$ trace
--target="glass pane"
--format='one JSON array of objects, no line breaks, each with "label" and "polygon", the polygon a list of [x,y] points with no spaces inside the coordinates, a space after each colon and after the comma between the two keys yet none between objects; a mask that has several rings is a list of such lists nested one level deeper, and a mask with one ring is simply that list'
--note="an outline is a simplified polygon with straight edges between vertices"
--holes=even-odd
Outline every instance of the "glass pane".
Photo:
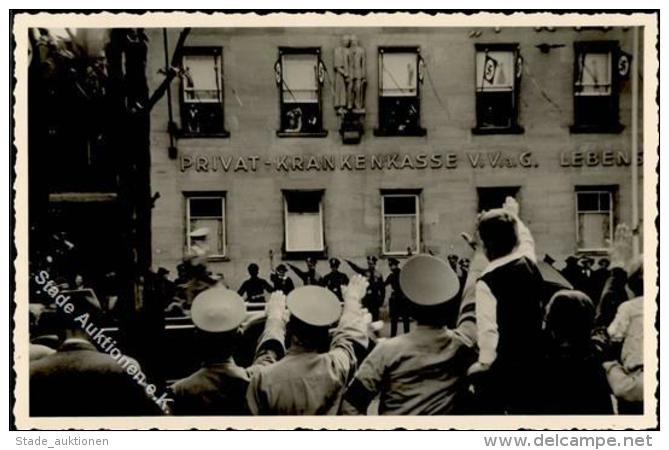
[{"label": "glass pane", "polygon": [[287,209],[289,213],[320,213],[320,204],[322,193],[320,192],[292,192],[286,193]]},{"label": "glass pane", "polygon": [[322,239],[321,220],[320,214],[308,213],[288,213],[286,219],[286,250],[291,251],[316,251],[323,250],[321,243]]},{"label": "glass pane", "polygon": [[210,217],[221,218],[223,215],[223,202],[221,198],[190,198],[190,217]]},{"label": "glass pane", "polygon": [[587,214],[578,214],[579,240],[579,248],[592,249],[599,249],[608,247],[607,240],[610,235],[610,222],[608,214],[594,214],[591,213]]},{"label": "glass pane", "polygon": [[590,192],[582,192],[578,194],[578,205],[577,207],[578,211],[599,211],[599,194]]},{"label": "glass pane", "polygon": [[218,101],[221,97],[221,72],[220,57],[217,55],[186,55],[183,59],[183,64],[185,72],[184,77],[184,91],[186,100],[197,101],[202,101],[211,100]]},{"label": "glass pane", "polygon": [[384,53],[382,56],[382,84],[381,95],[388,96],[415,96],[417,93],[417,54],[413,53]]},{"label": "glass pane", "polygon": [[399,214],[416,214],[416,198],[413,196],[403,196],[399,197],[395,196],[383,196],[384,204],[384,212],[386,215]]},{"label": "glass pane", "polygon": [[611,207],[610,202],[610,193],[600,193],[600,210],[603,211],[610,211]]},{"label": "glass pane", "polygon": [[400,252],[405,253],[409,247],[412,252],[416,252],[416,216],[401,217],[385,216],[385,251],[391,253]]},{"label": "glass pane", "polygon": [[208,229],[209,233],[204,243],[197,243],[200,248],[204,247],[208,249],[208,253],[214,255],[224,255],[224,229],[223,220],[220,218],[216,219],[212,218],[210,219],[191,219],[190,224],[190,230],[192,231],[204,227]]},{"label": "glass pane", "polygon": [[318,59],[316,54],[297,54],[295,55],[283,55],[282,59],[283,93],[283,101],[289,103],[318,102],[318,67],[317,69]]},{"label": "glass pane", "polygon": [[576,83],[580,88],[578,95],[610,95],[611,83],[611,53],[586,53],[580,56],[579,65],[579,76]]},{"label": "glass pane", "polygon": [[476,75],[477,89],[484,90],[512,90],[514,85],[515,76],[514,51],[490,51],[488,52],[477,52],[476,59]]}]

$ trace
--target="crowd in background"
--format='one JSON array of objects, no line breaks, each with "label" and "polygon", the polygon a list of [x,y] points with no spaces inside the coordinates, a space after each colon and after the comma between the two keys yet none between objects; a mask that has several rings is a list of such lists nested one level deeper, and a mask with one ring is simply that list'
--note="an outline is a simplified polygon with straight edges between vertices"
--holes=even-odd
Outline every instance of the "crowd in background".
[{"label": "crowd in background", "polygon": [[[450,255],[445,259],[419,253],[403,262],[388,257],[389,276],[380,275],[376,256],[368,256],[366,268],[345,260],[355,275],[351,278],[340,270],[341,260],[329,258],[330,272],[321,276],[316,259],[307,258],[305,270],[292,264],[279,264],[264,280],[256,263],[248,265],[248,278],[235,290],[230,290],[222,276],[209,273],[204,258],[189,257],[179,266],[176,280],[169,280],[167,270],[158,271],[166,314],[191,317],[202,353],[202,368],[169,386],[169,413],[190,415],[301,414],[642,414],[643,410],[643,259],[632,254],[632,233],[623,223],[617,227],[609,254],[596,263],[590,256],[569,257],[559,272],[549,256],[538,262],[532,234],[520,219],[518,203],[510,197],[502,208],[485,212],[478,218],[475,239],[465,236],[472,249],[471,259]],[[161,414],[110,356],[100,351],[99,342],[70,319],[60,321],[58,346],[31,345],[31,415],[118,415]],[[240,338],[255,324],[261,327],[251,364],[238,365],[234,353]],[[81,295],[76,306],[98,318],[106,307]],[[382,310],[387,304],[390,332],[384,328]],[[98,389],[107,395],[84,400]],[[75,395],[80,401],[66,403],[66,395]]]}]

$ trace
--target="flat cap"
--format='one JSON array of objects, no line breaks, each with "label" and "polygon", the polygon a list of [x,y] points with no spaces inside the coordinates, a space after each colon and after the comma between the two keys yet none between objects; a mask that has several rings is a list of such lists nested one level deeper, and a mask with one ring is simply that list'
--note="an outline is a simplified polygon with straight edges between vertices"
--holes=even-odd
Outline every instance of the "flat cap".
[{"label": "flat cap", "polygon": [[291,314],[301,321],[313,326],[328,326],[333,324],[340,318],[342,311],[342,306],[336,295],[326,288],[311,285],[297,288],[288,295],[286,300],[288,308]]},{"label": "flat cap", "polygon": [[240,295],[233,291],[223,287],[215,287],[206,290],[197,295],[194,300],[191,309],[191,317],[194,324],[197,328],[203,331],[217,333],[230,331],[236,329],[243,321],[246,315],[246,308],[243,300]]},{"label": "flat cap", "polygon": [[454,298],[459,290],[459,281],[455,273],[448,263],[436,257],[429,255],[416,255],[408,260],[404,265],[400,275],[400,285],[402,290],[412,303],[424,306],[438,305]]}]

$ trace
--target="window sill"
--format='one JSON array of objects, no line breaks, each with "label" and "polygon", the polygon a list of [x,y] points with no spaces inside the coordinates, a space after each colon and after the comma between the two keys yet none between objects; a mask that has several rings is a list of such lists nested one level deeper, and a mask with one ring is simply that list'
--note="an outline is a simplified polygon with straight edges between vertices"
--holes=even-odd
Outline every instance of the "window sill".
[{"label": "window sill", "polygon": [[524,127],[517,125],[509,127],[500,128],[490,127],[475,127],[471,129],[472,135],[515,135],[524,134]]},{"label": "window sill", "polygon": [[619,123],[604,125],[579,125],[575,124],[570,126],[570,132],[573,134],[585,134],[590,133],[594,134],[598,133],[605,134],[617,134],[622,132],[625,127]]},{"label": "window sill", "polygon": [[401,132],[394,130],[387,130],[376,128],[375,127],[373,135],[379,137],[423,137],[427,135],[427,130],[423,128],[414,129]]},{"label": "window sill", "polygon": [[230,132],[226,130],[220,132],[212,133],[197,133],[187,132],[182,130],[178,130],[175,136],[179,139],[188,139],[211,138],[230,138]]},{"label": "window sill", "polygon": [[227,256],[223,255],[209,255],[211,256],[207,256],[207,261],[214,262],[229,262],[230,260],[231,259]]},{"label": "window sill", "polygon": [[599,249],[597,248],[594,248],[590,249],[579,249],[576,251],[576,255],[587,255],[604,256],[609,255],[610,251],[611,250],[603,248]]},{"label": "window sill", "polygon": [[277,137],[284,138],[320,138],[327,137],[329,131],[325,130],[314,132],[290,132],[278,130],[276,132]]},{"label": "window sill", "polygon": [[327,249],[323,250],[317,251],[289,251],[283,250],[282,255],[282,260],[305,260],[308,258],[313,258],[317,260],[327,260],[328,258]]}]

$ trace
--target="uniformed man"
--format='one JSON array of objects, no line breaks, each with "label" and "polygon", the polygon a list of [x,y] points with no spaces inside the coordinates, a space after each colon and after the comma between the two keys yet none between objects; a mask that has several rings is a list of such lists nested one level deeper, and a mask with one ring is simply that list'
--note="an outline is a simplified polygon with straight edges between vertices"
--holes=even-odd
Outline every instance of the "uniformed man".
[{"label": "uniformed man", "polygon": [[396,336],[399,319],[402,319],[403,325],[403,330],[406,335],[410,330],[410,319],[406,297],[402,291],[399,281],[401,270],[399,266],[399,261],[395,258],[388,258],[388,264],[390,272],[385,281],[385,285],[391,287],[392,291],[389,300],[389,309],[391,321],[391,337]]},{"label": "uniformed man", "polygon": [[313,285],[320,285],[322,280],[321,275],[316,271],[316,267],[317,263],[316,259],[312,257],[308,257],[306,260],[307,270],[303,271],[294,265],[287,263],[288,267],[290,267],[295,273],[302,281],[304,286]]},{"label": "uniformed man", "polygon": [[372,315],[373,322],[379,320],[379,311],[385,300],[385,285],[382,275],[376,269],[377,258],[374,256],[367,256],[367,269],[359,266],[349,260],[345,260],[353,270],[367,279],[368,285],[366,294],[362,301],[362,304]]},{"label": "uniformed man", "polygon": [[209,233],[209,229],[206,227],[202,227],[194,230],[189,234],[190,240],[190,247],[189,247],[191,255],[194,256],[206,257],[210,252],[210,247],[207,240]]},{"label": "uniformed man", "polygon": [[274,363],[284,355],[285,326],[284,317],[286,297],[279,291],[274,292],[267,303],[265,328],[259,340],[253,364],[246,368],[238,366],[233,356],[233,352],[241,336],[241,331],[248,316],[243,299],[236,292],[217,286],[202,293],[195,300],[191,311],[192,320],[198,333],[198,340],[204,353],[202,368],[186,378],[178,381],[170,387],[173,394],[173,413],[180,415],[238,415],[249,414],[245,397],[250,378],[259,368]]},{"label": "uniformed man", "polygon": [[265,303],[265,293],[270,293],[275,289],[264,279],[259,277],[259,268],[257,264],[253,263],[248,266],[247,270],[249,274],[249,278],[243,282],[238,290],[238,294],[245,297],[247,302],[254,303]]},{"label": "uniformed man", "polygon": [[270,276],[270,281],[272,282],[274,290],[278,290],[282,292],[287,296],[295,287],[293,281],[287,274],[287,267],[283,264],[279,264],[274,272]]},{"label": "uniformed man", "polygon": [[417,327],[408,333],[379,342],[363,362],[345,394],[341,412],[345,414],[365,414],[372,399],[380,394],[379,414],[400,415],[435,414],[447,414],[454,411],[459,394],[464,391],[467,368],[476,357],[474,348],[475,330],[470,323],[472,311],[462,312],[471,316],[470,320],[461,319],[461,325],[456,329],[449,329],[443,326],[447,319],[445,306],[456,296],[459,288],[457,277],[447,262],[430,255],[417,255],[406,262],[400,274],[400,287],[408,298],[411,314],[418,323]]},{"label": "uniformed man", "polygon": [[[290,336],[290,346],[285,357],[277,363],[264,367],[253,375],[247,393],[249,408],[253,414],[308,415],[319,415],[336,414],[340,407],[341,397],[358,365],[358,355],[363,354],[368,345],[368,320],[360,306],[360,301],[365,292],[367,283],[364,278],[356,275],[343,290],[343,306],[332,292],[322,287],[308,286],[297,288],[286,298],[290,314],[288,329]],[[330,329],[338,320],[339,322],[330,338]]]},{"label": "uniformed man", "polygon": [[339,259],[335,258],[330,258],[329,263],[331,271],[322,278],[323,286],[330,290],[338,297],[340,301],[343,301],[342,292],[342,286],[348,285],[349,279],[347,275],[339,271],[340,263]]}]

